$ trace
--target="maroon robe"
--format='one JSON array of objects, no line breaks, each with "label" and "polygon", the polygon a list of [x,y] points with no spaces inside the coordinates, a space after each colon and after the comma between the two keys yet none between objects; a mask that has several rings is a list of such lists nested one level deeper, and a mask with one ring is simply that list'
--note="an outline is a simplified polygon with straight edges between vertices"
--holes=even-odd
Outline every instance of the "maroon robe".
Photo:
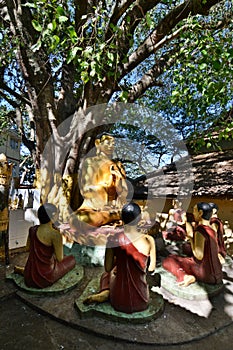
[{"label": "maroon robe", "polygon": [[223,238],[224,230],[222,221],[218,218],[216,217],[212,217],[210,220],[210,224],[216,224],[217,226],[217,233],[218,249],[219,253],[225,258],[227,253],[224,241],[224,236]]},{"label": "maroon robe", "polygon": [[174,225],[165,231],[163,231],[163,235],[164,239],[170,240],[173,241],[184,241],[186,237],[186,231],[185,224],[183,225],[177,224],[180,222],[182,222],[182,216],[185,212],[184,210],[180,209],[175,209],[174,212],[173,216],[176,223],[174,223]]},{"label": "maroon robe", "polygon": [[116,258],[116,265],[110,273],[104,273],[101,278],[101,284],[100,286],[101,290],[110,289],[110,302],[114,309],[126,313],[130,313],[142,311],[148,307],[149,295],[149,291],[146,279],[146,271],[148,259],[148,256],[140,253],[123,232],[121,233],[114,238],[118,240],[118,247],[115,240],[114,243],[114,255]]},{"label": "maroon robe", "polygon": [[75,266],[75,258],[72,256],[67,256],[60,262],[57,261],[54,254],[54,247],[43,244],[37,237],[37,230],[39,226],[34,226],[29,229],[30,249],[28,259],[25,268],[24,273],[24,277],[25,283],[28,287],[37,288],[45,288],[51,285],[62,277]]},{"label": "maroon robe", "polygon": [[185,212],[184,210],[180,209],[176,209],[174,212],[174,216],[173,214],[174,219],[177,223],[180,222],[182,222],[182,216]]},{"label": "maroon robe", "polygon": [[190,257],[183,257],[175,255],[171,255],[164,259],[163,264],[162,262],[163,267],[177,277],[177,282],[183,281],[185,275],[191,275],[195,276],[196,280],[202,282],[212,284],[217,284],[221,283],[222,279],[222,267],[218,257],[218,247],[217,240],[215,232],[211,227],[204,225],[199,225],[195,228],[194,237],[195,240],[195,232],[199,232],[203,235],[205,239],[204,250],[204,255],[202,260],[197,260],[194,256]]}]

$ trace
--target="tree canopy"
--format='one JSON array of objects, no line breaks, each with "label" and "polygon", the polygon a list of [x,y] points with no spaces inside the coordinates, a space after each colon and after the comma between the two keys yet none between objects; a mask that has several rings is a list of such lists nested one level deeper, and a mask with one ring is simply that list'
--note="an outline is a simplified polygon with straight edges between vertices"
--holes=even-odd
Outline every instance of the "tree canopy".
[{"label": "tree canopy", "polygon": [[[0,0],[1,23],[0,34],[2,52],[0,62],[0,95],[20,132],[24,143],[32,153],[37,169],[41,167],[41,159],[47,140],[52,137],[57,146],[57,154],[61,151],[63,144],[69,140],[69,130],[59,130],[59,125],[72,116],[76,117],[76,122],[71,123],[70,128],[76,128],[76,140],[67,151],[66,164],[61,164],[57,155],[53,161],[55,172],[62,168],[62,175],[71,175],[76,172],[82,155],[89,149],[92,140],[86,130],[99,124],[98,117],[86,112],[91,106],[118,101],[132,103],[140,102],[167,117],[182,131],[185,138],[189,133],[190,128],[197,132],[212,121],[219,115],[231,107],[233,54],[232,49],[232,1],[224,0],[169,0],[165,1],[149,0],[117,0],[113,1],[77,0],[38,0]],[[55,180],[50,180],[50,188]]]}]

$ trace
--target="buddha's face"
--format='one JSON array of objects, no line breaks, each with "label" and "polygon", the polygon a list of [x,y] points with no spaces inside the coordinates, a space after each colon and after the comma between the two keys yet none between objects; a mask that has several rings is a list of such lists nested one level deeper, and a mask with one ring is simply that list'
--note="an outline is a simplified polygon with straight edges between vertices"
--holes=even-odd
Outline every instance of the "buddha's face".
[{"label": "buddha's face", "polygon": [[107,155],[107,156],[111,156],[114,150],[115,142],[114,138],[110,136],[103,136],[100,141],[98,145],[98,147],[99,151]]}]

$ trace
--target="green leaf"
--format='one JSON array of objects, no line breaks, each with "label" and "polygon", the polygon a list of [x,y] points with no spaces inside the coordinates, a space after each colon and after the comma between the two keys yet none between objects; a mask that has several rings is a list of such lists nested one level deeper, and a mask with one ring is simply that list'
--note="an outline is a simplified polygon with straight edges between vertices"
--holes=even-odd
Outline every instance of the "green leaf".
[{"label": "green leaf", "polygon": [[59,16],[58,20],[59,20],[60,23],[64,23],[64,22],[68,21],[68,17],[66,16]]},{"label": "green leaf", "polygon": [[95,68],[93,68],[90,72],[90,76],[93,77],[95,76],[96,72]]},{"label": "green leaf", "polygon": [[31,48],[32,51],[35,52],[40,49],[42,44],[41,40],[39,40],[35,43],[37,44],[32,45]]},{"label": "green leaf", "polygon": [[209,53],[205,50],[203,50],[200,52],[204,55],[202,56],[207,56],[208,54]]},{"label": "green leaf", "polygon": [[151,28],[153,24],[152,18],[151,17],[149,13],[147,11],[146,16],[146,22],[148,27]]},{"label": "green leaf", "polygon": [[56,12],[57,12],[59,16],[61,16],[65,15],[65,12],[62,6],[58,6],[56,10]]},{"label": "green leaf", "polygon": [[130,16],[126,16],[126,22],[129,24],[131,20],[131,17]]},{"label": "green leaf", "polygon": [[22,6],[27,7],[33,8],[37,8],[37,5],[36,4],[27,2],[28,3],[22,4]]},{"label": "green leaf", "polygon": [[69,34],[70,40],[71,38],[72,43],[75,43],[77,39],[77,34],[73,26],[69,26],[67,29]]},{"label": "green leaf", "polygon": [[207,86],[208,89],[210,89],[214,86],[214,82],[212,81],[210,81]]},{"label": "green leaf", "polygon": [[77,47],[73,47],[68,53],[67,58],[67,63],[70,63],[76,56],[78,51],[82,50],[81,48],[76,46]]},{"label": "green leaf", "polygon": [[53,35],[53,39],[56,45],[60,42],[60,38],[56,35]]},{"label": "green leaf", "polygon": [[205,63],[201,63],[199,67],[201,70],[205,70],[207,68],[207,64]]},{"label": "green leaf", "polygon": [[178,96],[180,94],[178,90],[173,90],[172,92],[172,96]]},{"label": "green leaf", "polygon": [[216,70],[220,70],[221,68],[221,64],[219,60],[215,60],[214,62],[213,60],[213,66]]},{"label": "green leaf", "polygon": [[52,22],[47,25],[49,26],[47,26],[49,30],[54,31],[55,30],[57,25],[55,20],[52,21]]},{"label": "green leaf", "polygon": [[42,28],[38,21],[37,22],[34,18],[34,20],[32,20],[32,24],[35,30],[39,32],[43,31],[42,30]]},{"label": "green leaf", "polygon": [[48,30],[49,28],[52,32],[53,28],[53,24],[51,23],[48,24]]},{"label": "green leaf", "polygon": [[119,97],[122,102],[127,102],[128,96],[128,91],[122,91]]},{"label": "green leaf", "polygon": [[82,71],[81,74],[81,78],[85,84],[86,83],[89,81],[89,75],[87,71]]},{"label": "green leaf", "polygon": [[114,61],[114,54],[110,52],[109,53],[108,51],[107,56],[110,60],[110,61]]}]

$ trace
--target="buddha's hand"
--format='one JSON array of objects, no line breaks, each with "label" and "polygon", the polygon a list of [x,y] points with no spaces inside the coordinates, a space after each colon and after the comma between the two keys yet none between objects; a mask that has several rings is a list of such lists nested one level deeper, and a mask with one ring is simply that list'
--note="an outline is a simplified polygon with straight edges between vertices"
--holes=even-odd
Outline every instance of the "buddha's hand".
[{"label": "buddha's hand", "polygon": [[121,173],[116,165],[112,164],[110,167],[110,171],[111,175],[115,176],[115,177],[120,179],[122,178],[122,174]]}]

